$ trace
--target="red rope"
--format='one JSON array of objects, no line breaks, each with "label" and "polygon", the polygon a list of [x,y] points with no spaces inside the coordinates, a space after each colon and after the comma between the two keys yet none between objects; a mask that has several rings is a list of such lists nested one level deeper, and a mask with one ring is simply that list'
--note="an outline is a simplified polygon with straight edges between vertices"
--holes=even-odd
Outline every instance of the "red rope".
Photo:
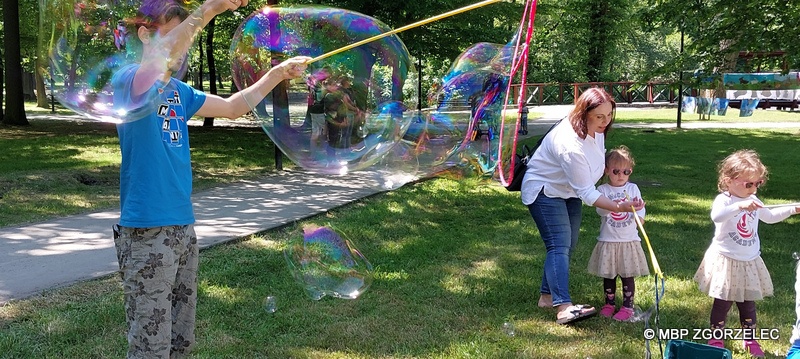
[{"label": "red rope", "polygon": [[[527,70],[529,50],[531,40],[533,34],[537,0],[527,0],[516,38],[516,42],[512,59],[511,69],[501,116],[501,122],[498,145],[498,168],[500,180],[503,186],[507,186],[513,179],[514,169],[516,165],[516,157],[517,143],[520,123],[519,119],[522,107],[525,103],[525,89],[524,85],[527,79]],[[514,132],[513,137],[512,151],[510,153],[510,167],[508,180],[505,179],[504,166],[503,149],[506,115],[506,111],[514,77],[519,69],[520,63],[522,66],[521,83],[519,96],[517,100],[518,108],[518,115]],[[526,31],[524,43],[520,44],[523,27]]]}]

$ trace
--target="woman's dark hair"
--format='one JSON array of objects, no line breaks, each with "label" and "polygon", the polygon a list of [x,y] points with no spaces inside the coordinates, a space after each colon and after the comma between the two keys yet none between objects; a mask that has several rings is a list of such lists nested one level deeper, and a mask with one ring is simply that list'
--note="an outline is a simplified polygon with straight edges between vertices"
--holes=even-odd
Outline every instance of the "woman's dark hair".
[{"label": "woman's dark hair", "polygon": [[574,108],[570,113],[568,117],[571,124],[576,133],[580,138],[584,139],[588,133],[587,122],[588,112],[596,108],[605,103],[610,103],[612,107],[612,116],[609,123],[605,128],[604,135],[610,130],[614,122],[616,110],[616,103],[611,95],[601,88],[596,87],[585,90],[577,100]]}]

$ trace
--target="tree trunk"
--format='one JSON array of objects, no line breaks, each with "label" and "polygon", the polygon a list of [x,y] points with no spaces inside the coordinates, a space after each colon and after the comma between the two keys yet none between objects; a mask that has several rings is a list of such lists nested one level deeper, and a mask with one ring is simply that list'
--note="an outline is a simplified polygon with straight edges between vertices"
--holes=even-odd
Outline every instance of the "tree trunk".
[{"label": "tree trunk", "polygon": [[[271,92],[273,99],[273,126],[278,127],[280,123],[288,125],[289,121],[287,81],[281,81]],[[277,12],[271,12],[268,16],[270,27],[270,47],[274,49],[278,47],[280,36],[280,31],[276,25],[277,21]],[[275,164],[276,170],[283,170],[282,160],[283,156],[279,147],[275,144]],[[273,67],[278,65],[284,59],[278,53],[271,53],[271,64]],[[267,3],[270,7],[278,4],[278,0],[268,0]]]},{"label": "tree trunk", "polygon": [[46,91],[46,87],[42,73],[41,69],[45,67],[37,67],[35,74],[35,81],[37,102],[37,106],[41,108],[49,108],[50,106],[47,95]]},{"label": "tree trunk", "polygon": [[0,48],[0,122],[3,122],[4,115],[3,106],[4,108],[5,99],[3,94],[5,93],[4,88],[4,83],[5,85],[4,78],[5,71],[4,62],[4,52]]},{"label": "tree trunk", "polygon": [[[11,89],[13,85],[19,86],[22,82],[22,73],[20,47],[19,10],[19,4],[18,0],[3,0],[4,42],[5,54],[5,88]],[[3,123],[11,125],[29,125],[24,108],[24,100],[22,91],[6,91],[6,103],[5,114],[3,117]]]},{"label": "tree trunk", "polygon": [[[213,18],[208,24],[206,28],[206,58],[208,66],[210,83],[210,93],[216,95],[218,91],[217,92],[216,80],[217,76],[213,52],[213,45],[215,22],[215,18]],[[205,117],[203,125],[205,127],[214,127],[214,117]]]},{"label": "tree trunk", "polygon": [[195,87],[201,91],[204,91],[203,80],[203,67],[204,63],[203,58],[203,51],[202,34],[201,37],[200,41],[198,41],[199,51],[199,63],[197,73],[197,81],[195,85]]}]

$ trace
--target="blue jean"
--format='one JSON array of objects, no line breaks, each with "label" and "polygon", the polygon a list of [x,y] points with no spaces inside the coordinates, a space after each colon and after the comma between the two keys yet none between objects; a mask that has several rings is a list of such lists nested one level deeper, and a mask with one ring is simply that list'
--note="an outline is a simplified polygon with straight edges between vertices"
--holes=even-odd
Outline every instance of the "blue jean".
[{"label": "blue jean", "polygon": [[540,293],[552,295],[554,306],[572,302],[569,292],[569,261],[573,250],[577,245],[581,219],[582,203],[579,198],[564,199],[547,197],[542,191],[528,208],[538,228],[546,249],[545,264]]}]

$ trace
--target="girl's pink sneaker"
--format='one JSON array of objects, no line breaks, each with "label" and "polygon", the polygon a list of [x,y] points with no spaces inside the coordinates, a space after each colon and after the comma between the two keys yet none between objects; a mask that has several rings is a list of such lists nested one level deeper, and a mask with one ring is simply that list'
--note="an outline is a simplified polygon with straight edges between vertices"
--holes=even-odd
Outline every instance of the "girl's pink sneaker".
[{"label": "girl's pink sneaker", "polygon": [[744,349],[755,358],[763,358],[766,356],[765,355],[759,344],[756,340],[744,340]]},{"label": "girl's pink sneaker", "polygon": [[623,306],[620,309],[613,317],[613,319],[618,321],[622,321],[622,322],[630,320],[634,313],[633,309],[632,308],[628,308]]},{"label": "girl's pink sneaker", "polygon": [[599,313],[602,316],[607,318],[611,318],[614,313],[615,309],[614,305],[609,304],[605,304],[601,309]]}]

